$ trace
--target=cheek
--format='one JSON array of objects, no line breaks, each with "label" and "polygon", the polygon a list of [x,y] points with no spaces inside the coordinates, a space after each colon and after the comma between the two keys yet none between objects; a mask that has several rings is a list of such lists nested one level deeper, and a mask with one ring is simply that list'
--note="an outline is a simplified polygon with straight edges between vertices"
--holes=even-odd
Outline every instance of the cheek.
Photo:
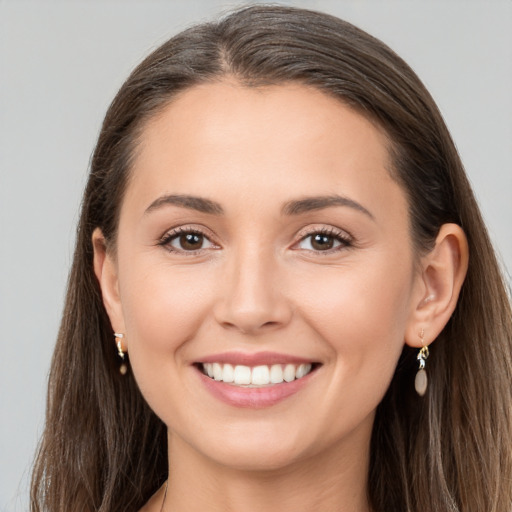
[{"label": "cheek", "polygon": [[[121,291],[123,313],[129,341],[128,347],[131,359],[136,357],[142,362],[151,362],[164,354],[175,353],[179,358],[179,347],[191,338],[200,326],[207,313],[208,305],[211,301],[207,277],[196,274],[192,280],[189,269],[169,268],[164,263],[132,265],[120,279],[123,284]],[[144,273],[136,271],[145,268],[152,269]]]},{"label": "cheek", "polygon": [[301,314],[319,335],[320,339],[327,341],[330,349],[334,370],[347,386],[350,379],[362,392],[377,393],[379,401],[391,379],[404,344],[404,336],[409,315],[412,285],[412,273],[408,275],[400,264],[393,265],[385,263],[367,267],[356,273],[353,268],[341,268],[320,279],[318,275],[312,277],[310,285],[314,283],[317,293],[311,293],[312,288],[307,286],[301,291],[302,301]]},{"label": "cheek", "polygon": [[[187,375],[189,368],[186,359],[187,348],[194,341],[194,337],[207,316],[211,300],[208,276],[196,275],[193,280],[190,271],[169,266],[165,264],[145,261],[139,264],[130,263],[124,274],[120,273],[122,306],[127,336],[127,345],[131,367],[139,388],[150,407],[166,422],[171,420],[165,415],[170,411],[177,411],[182,409],[183,382],[188,382]],[[173,423],[177,421],[173,413]]]}]

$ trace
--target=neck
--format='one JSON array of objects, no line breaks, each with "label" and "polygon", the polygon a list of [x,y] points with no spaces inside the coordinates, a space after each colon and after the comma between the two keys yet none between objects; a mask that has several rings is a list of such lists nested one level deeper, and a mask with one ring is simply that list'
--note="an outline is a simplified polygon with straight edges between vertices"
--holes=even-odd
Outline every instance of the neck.
[{"label": "neck", "polygon": [[328,451],[293,462],[283,468],[261,470],[227,467],[205,457],[177,436],[169,435],[170,466],[169,481],[164,510],[168,512],[248,512],[277,509],[281,512],[297,512],[315,510],[345,512],[366,512],[370,510],[367,498],[367,482],[369,455],[369,442],[365,442],[367,447],[361,451],[361,443],[354,439],[346,440],[338,446],[331,446]]}]

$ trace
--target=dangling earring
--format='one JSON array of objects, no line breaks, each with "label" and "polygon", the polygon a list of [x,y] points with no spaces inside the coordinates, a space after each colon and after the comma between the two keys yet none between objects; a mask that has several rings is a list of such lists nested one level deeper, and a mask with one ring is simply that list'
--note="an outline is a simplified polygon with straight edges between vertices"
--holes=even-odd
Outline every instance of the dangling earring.
[{"label": "dangling earring", "polygon": [[424,344],[424,329],[421,329],[420,336],[423,346],[420,350],[417,356],[417,360],[419,361],[419,369],[416,375],[415,380],[415,387],[416,391],[420,396],[424,396],[427,389],[428,382],[427,375],[425,369],[426,360],[429,355],[429,351],[428,346]]},{"label": "dangling earring", "polygon": [[122,339],[124,338],[124,334],[120,333],[114,333],[115,338],[118,351],[118,354],[122,361],[122,362],[119,368],[121,375],[125,375],[127,372],[128,368],[126,362],[124,362],[125,357],[125,353],[122,346]]}]

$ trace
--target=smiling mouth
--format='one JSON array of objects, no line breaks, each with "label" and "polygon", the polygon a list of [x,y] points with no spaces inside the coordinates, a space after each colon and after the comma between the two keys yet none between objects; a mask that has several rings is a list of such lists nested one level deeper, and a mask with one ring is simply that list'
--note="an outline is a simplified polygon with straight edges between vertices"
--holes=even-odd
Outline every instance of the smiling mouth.
[{"label": "smiling mouth", "polygon": [[249,388],[252,387],[269,387],[285,383],[289,383],[301,379],[316,369],[319,365],[315,363],[262,365],[255,366],[235,365],[219,363],[200,363],[198,366],[202,372],[213,380],[237,386]]}]

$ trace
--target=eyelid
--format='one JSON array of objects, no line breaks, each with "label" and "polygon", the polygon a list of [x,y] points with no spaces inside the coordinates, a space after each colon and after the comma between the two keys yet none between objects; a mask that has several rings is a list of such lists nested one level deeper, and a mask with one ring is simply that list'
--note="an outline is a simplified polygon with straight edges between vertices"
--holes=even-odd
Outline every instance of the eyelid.
[{"label": "eyelid", "polygon": [[302,229],[297,233],[297,237],[298,241],[310,235],[319,233],[334,236],[341,238],[345,240],[352,240],[354,239],[353,235],[346,230],[331,225],[319,224],[315,224],[306,227]]},{"label": "eyelid", "polygon": [[[188,255],[197,255],[212,249],[219,249],[220,245],[213,239],[215,238],[211,233],[211,231],[203,226],[195,224],[188,225],[180,225],[169,229],[157,240],[157,245],[161,246],[170,252]],[[170,243],[173,239],[184,233],[198,234],[201,235],[211,243],[213,247],[197,249],[189,251],[181,250],[171,246]]]},{"label": "eyelid", "polygon": [[[314,254],[326,255],[334,253],[344,249],[351,248],[354,244],[354,237],[347,231],[333,226],[319,225],[310,226],[298,232],[297,239],[292,245],[292,249],[297,250],[303,250],[316,253]],[[316,234],[321,234],[333,237],[342,243],[338,246],[324,251],[317,251],[297,248],[297,246],[307,238]]]}]

